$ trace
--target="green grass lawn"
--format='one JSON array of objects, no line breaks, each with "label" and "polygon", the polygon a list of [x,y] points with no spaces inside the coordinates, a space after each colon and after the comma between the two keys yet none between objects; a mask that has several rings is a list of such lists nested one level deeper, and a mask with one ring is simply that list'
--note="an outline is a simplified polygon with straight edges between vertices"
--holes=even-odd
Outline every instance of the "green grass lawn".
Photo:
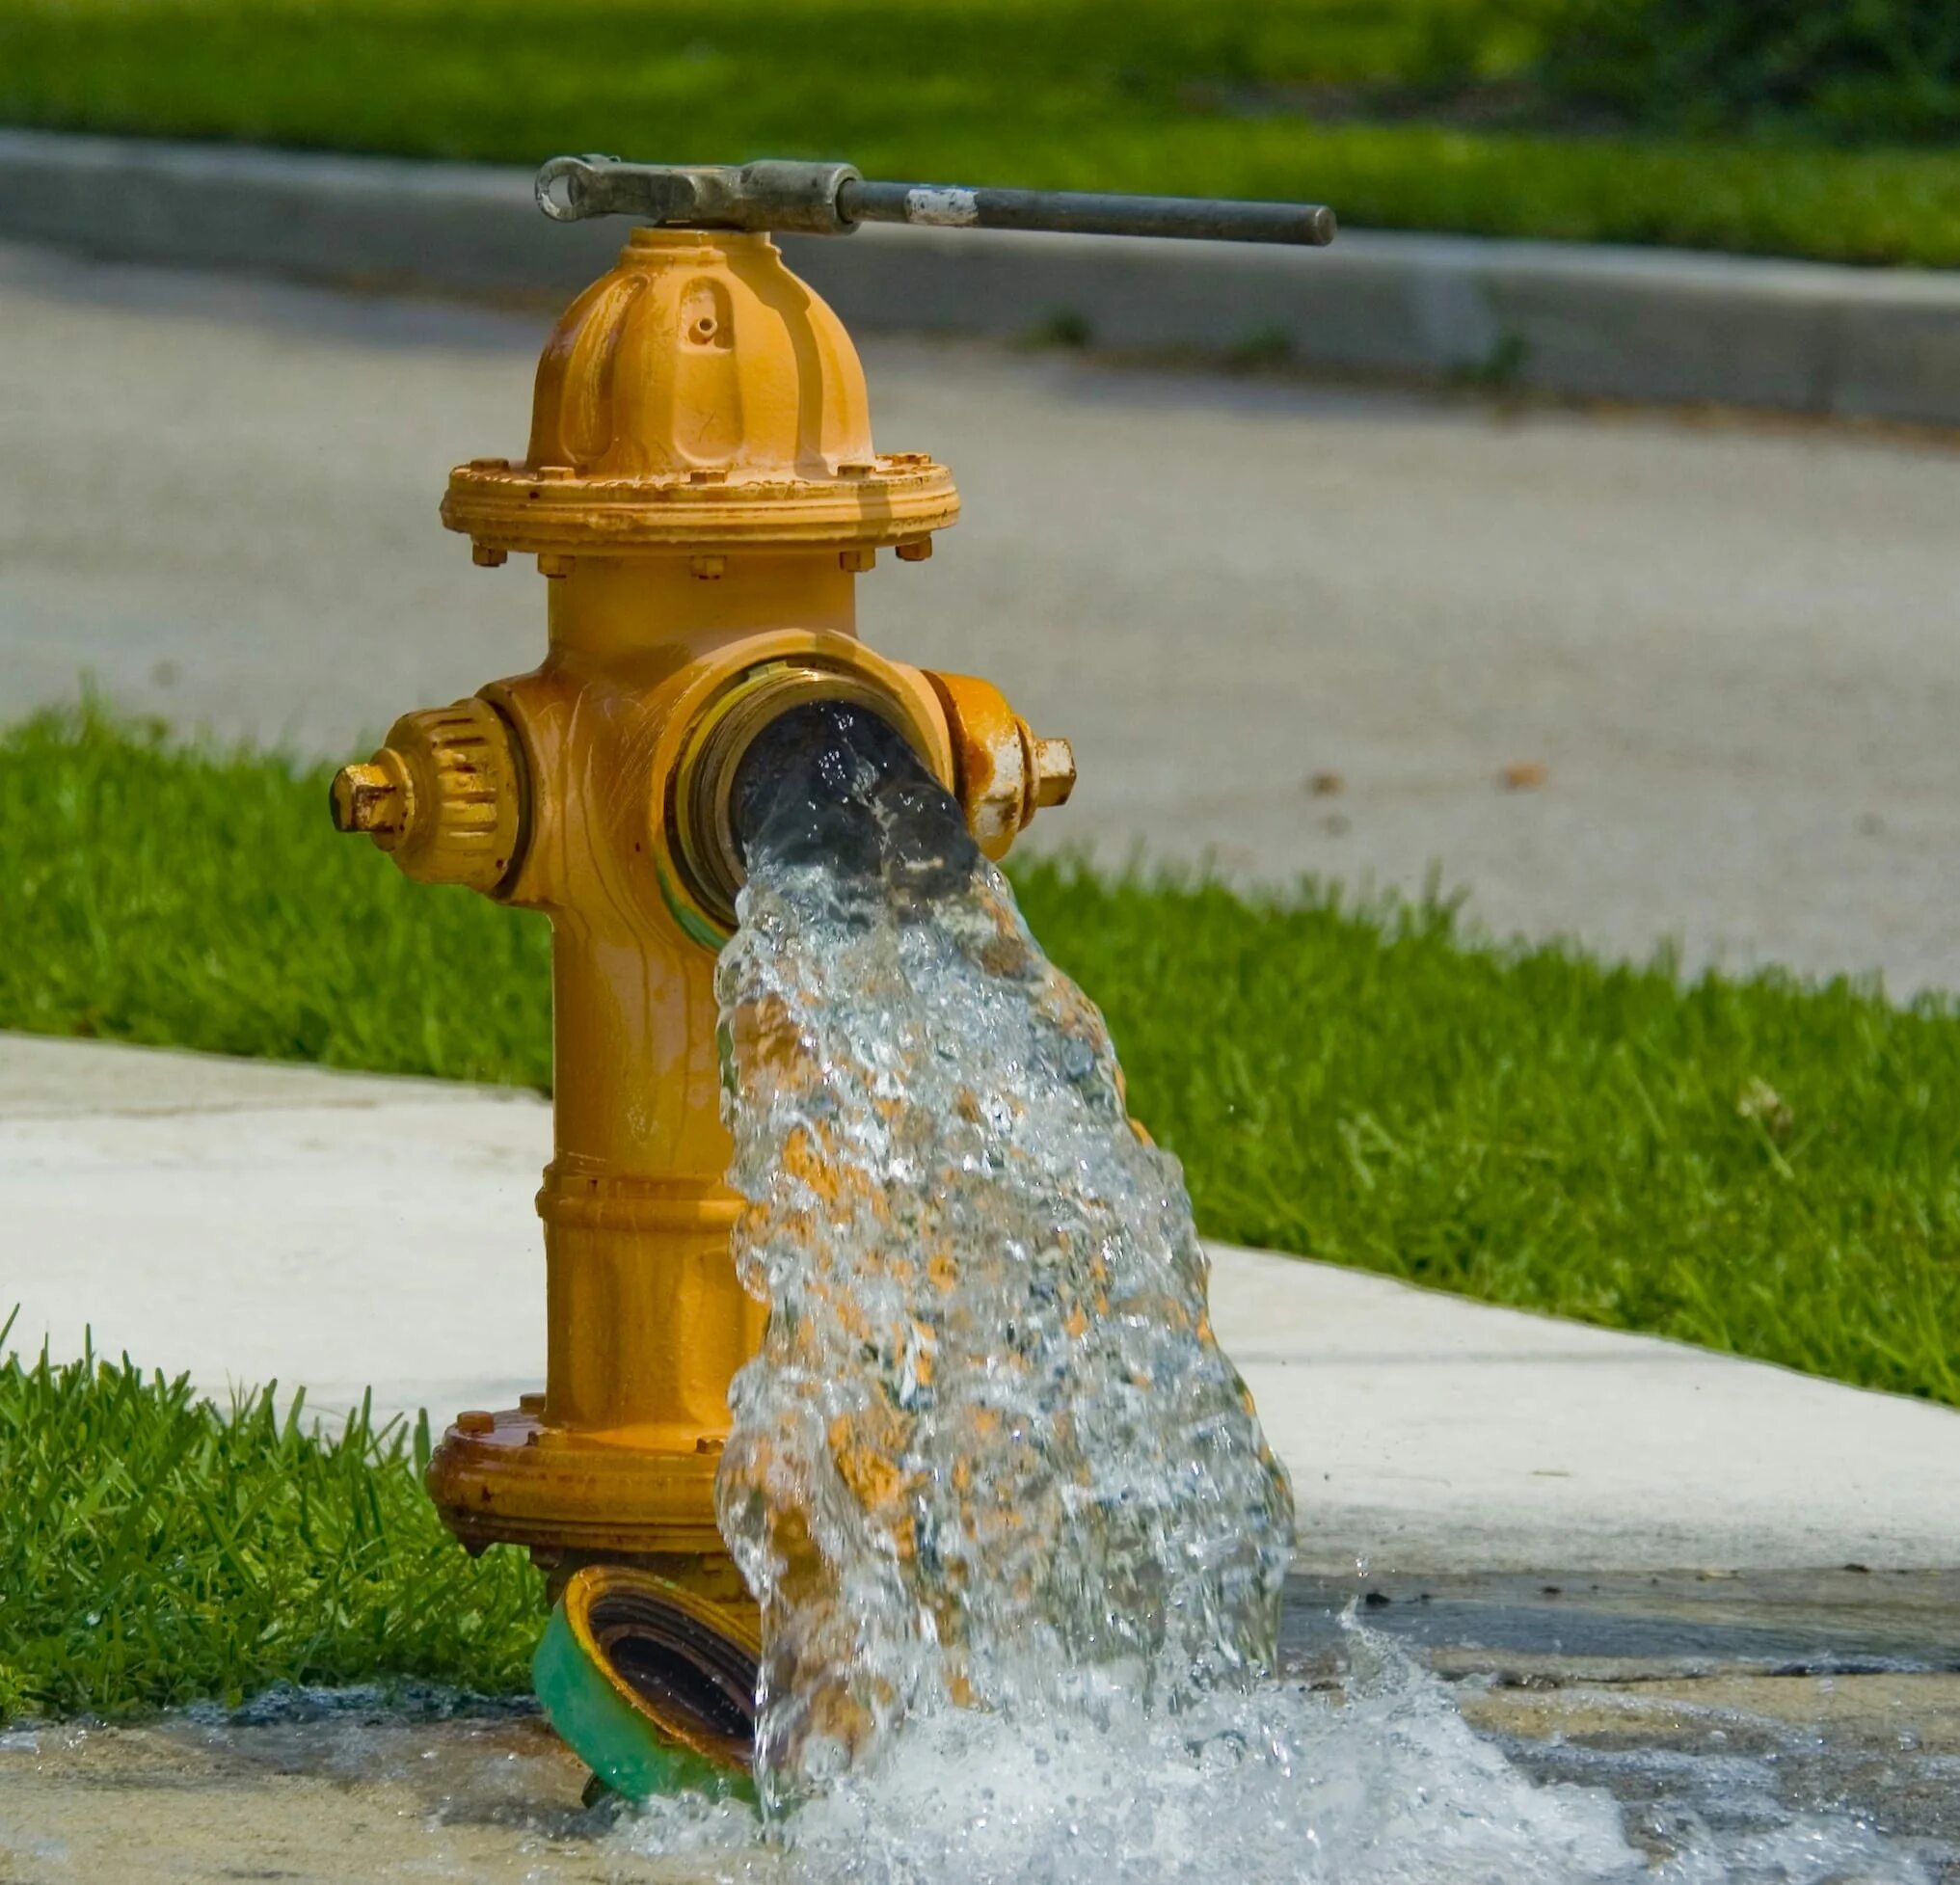
[{"label": "green grass lawn", "polygon": [[566,148],[693,161],[804,154],[846,157],[873,175],[1330,200],[1352,224],[1690,245],[1870,262],[1960,263],[1960,157],[1948,144],[1853,148],[1781,132],[1686,137],[1582,124],[1534,79],[1571,0],[1279,0],[1245,9],[1174,0],[726,0],[710,13],[685,13],[660,0],[0,0],[0,121],[531,164]]},{"label": "green grass lawn", "polygon": [[447,1537],[416,1476],[429,1439],[357,1423],[333,1438],[310,1434],[302,1404],[263,1392],[222,1414],[194,1398],[185,1383],[144,1376],[129,1363],[50,1366],[43,1360],[0,1369],[0,1719],[86,1711],[113,1715],[210,1697],[235,1701],[279,1680],[330,1684],[411,1677],[495,1692],[522,1690],[542,1616],[539,1580],[520,1552],[498,1548],[472,1561]]},{"label": "green grass lawn", "polygon": [[[1248,902],[1214,885],[1101,877],[1084,869],[1031,862],[1014,874],[1032,926],[1108,1011],[1141,1117],[1183,1158],[1208,1233],[1328,1258],[1485,1298],[1683,1338],[1960,1406],[1960,1014],[1945,1004],[1890,1005],[1871,989],[1607,967],[1571,950],[1498,948],[1463,935],[1447,907],[1351,908],[1322,889]],[[259,755],[200,751],[87,714],[38,718],[0,737],[0,849],[9,948],[0,955],[0,1026],[542,1086],[549,1080],[547,939],[542,920],[406,881],[370,847],[329,829],[323,770]],[[129,1710],[298,1682],[421,1678],[495,1691],[518,1688],[539,1620],[535,1576],[514,1550],[470,1560],[444,1537],[415,1478],[426,1435],[313,1439],[268,1395],[223,1414],[132,1369],[12,1365],[0,1381],[0,1714]]]}]

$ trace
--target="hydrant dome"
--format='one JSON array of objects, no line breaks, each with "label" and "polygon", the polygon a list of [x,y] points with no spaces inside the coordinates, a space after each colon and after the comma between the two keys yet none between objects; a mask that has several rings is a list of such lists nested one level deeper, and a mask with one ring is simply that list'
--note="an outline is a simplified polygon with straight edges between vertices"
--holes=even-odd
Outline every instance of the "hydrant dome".
[{"label": "hydrant dome", "polygon": [[884,544],[916,540],[954,520],[958,501],[949,472],[924,453],[876,454],[862,366],[846,330],[826,304],[790,272],[767,236],[637,229],[614,267],[571,304],[548,341],[538,366],[528,455],[522,465],[480,459],[453,471],[443,518],[487,552],[616,552]]},{"label": "hydrant dome", "polygon": [[861,364],[840,322],[826,305],[784,269],[772,243],[762,237],[678,243],[655,230],[637,231],[615,269],[573,302],[546,345],[538,370],[528,463],[569,466],[585,477],[659,478],[713,470],[736,481],[831,478],[841,464],[873,457],[869,400]]}]

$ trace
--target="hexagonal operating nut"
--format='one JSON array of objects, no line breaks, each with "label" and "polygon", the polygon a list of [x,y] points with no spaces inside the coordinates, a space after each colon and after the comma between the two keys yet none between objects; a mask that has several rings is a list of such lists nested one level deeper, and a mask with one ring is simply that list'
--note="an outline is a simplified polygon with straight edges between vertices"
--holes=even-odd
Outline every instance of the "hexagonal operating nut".
[{"label": "hexagonal operating nut", "polygon": [[1061,738],[1034,739],[1032,745],[1033,804],[1039,809],[1066,804],[1077,782],[1077,767],[1070,741]]},{"label": "hexagonal operating nut", "polygon": [[399,781],[385,765],[364,761],[342,767],[332,781],[331,807],[334,825],[339,832],[375,834],[401,830],[406,807]]}]

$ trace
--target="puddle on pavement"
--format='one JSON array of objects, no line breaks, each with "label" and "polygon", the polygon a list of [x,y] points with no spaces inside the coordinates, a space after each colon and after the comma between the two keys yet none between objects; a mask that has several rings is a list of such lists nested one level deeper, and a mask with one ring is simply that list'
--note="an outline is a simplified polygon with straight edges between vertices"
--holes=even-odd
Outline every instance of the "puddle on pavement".
[{"label": "puddle on pavement", "polygon": [[1785,1673],[1879,1673],[1893,1669],[1960,1671],[1960,1572],[1872,1573],[1850,1567],[1833,1571],[1778,1573],[1528,1574],[1425,1576],[1294,1576],[1289,1582],[1281,1654],[1292,1668],[1311,1672],[1316,1659],[1338,1652],[1340,1607],[1358,1597],[1362,1622],[1426,1656],[1444,1675],[1527,1667],[1532,1657],[1550,1657],[1607,1681],[1620,1663],[1647,1674],[1706,1674],[1729,1668]]},{"label": "puddle on pavement", "polygon": [[[1658,1854],[1699,1827],[1741,1835],[1808,1811],[1848,1813],[1920,1852],[1931,1879],[1960,1885],[1960,1575],[1778,1577],[1465,1577],[1420,1580],[1294,1578],[1289,1587],[1283,1654],[1293,1673],[1331,1684],[1341,1677],[1340,1609],[1361,1593],[1365,1620],[1444,1678],[1464,1717],[1535,1779],[1606,1788],[1621,1803],[1632,1842]],[[0,1734],[0,1885],[67,1885],[124,1877],[162,1881],[282,1880],[298,1885],[354,1885],[389,1877],[572,1885],[621,1885],[712,1876],[700,1863],[642,1855],[606,1810],[582,1806],[585,1773],[529,1708],[425,1694],[304,1696],[286,1692],[230,1713],[198,1709],[135,1727],[63,1726]]]},{"label": "puddle on pavement", "polygon": [[1932,1879],[1960,1882],[1960,1573],[1876,1574],[1851,1569],[1823,1573],[1717,1575],[1705,1573],[1292,1580],[1281,1654],[1309,1681],[1338,1677],[1340,1602],[1361,1589],[1360,1614],[1448,1682],[1461,1712],[1535,1780],[1606,1788],[1621,1802],[1632,1842],[1658,1854],[1696,1823],[1721,1834],[1747,1834],[1804,1813],[1848,1813],[1893,1840],[1924,1844],[1923,1861]]}]

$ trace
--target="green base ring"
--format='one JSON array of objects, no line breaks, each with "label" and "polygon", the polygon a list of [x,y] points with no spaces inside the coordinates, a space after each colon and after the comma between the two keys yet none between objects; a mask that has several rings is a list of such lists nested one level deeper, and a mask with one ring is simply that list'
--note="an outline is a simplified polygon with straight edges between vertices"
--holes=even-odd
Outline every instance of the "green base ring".
[{"label": "green base ring", "polygon": [[754,1801],[753,1784],[661,1735],[644,1715],[622,1697],[608,1674],[579,1644],[561,1600],[554,1607],[531,1663],[534,1690],[555,1731],[610,1790],[631,1800],[690,1791]]}]

